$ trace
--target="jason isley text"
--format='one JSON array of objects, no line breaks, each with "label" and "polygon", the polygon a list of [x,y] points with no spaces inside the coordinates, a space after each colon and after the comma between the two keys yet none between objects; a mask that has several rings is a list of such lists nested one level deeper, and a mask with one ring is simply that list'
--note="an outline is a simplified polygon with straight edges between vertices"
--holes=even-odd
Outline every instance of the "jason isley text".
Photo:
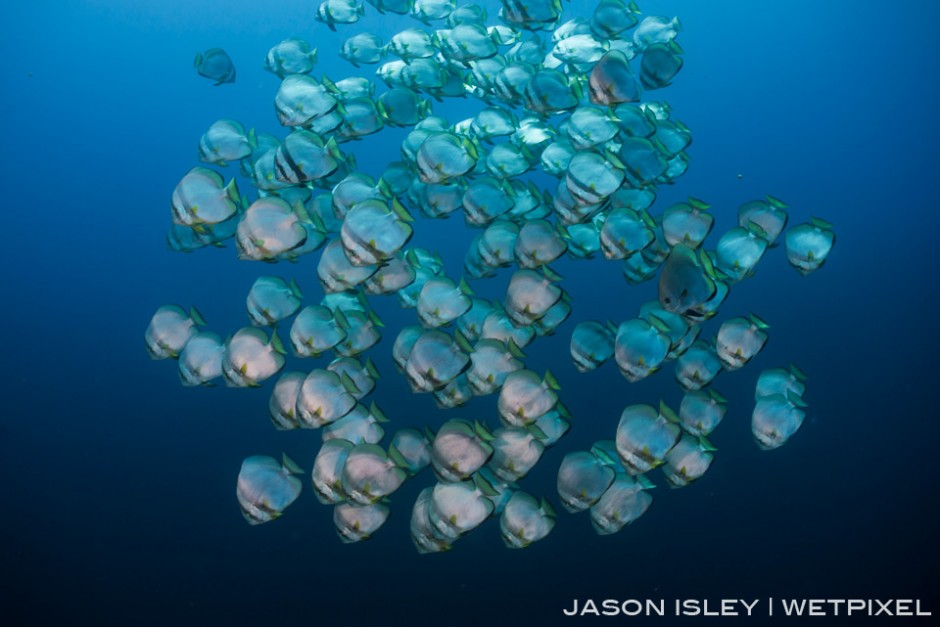
[{"label": "jason isley text", "polygon": [[919,599],[780,599],[768,598],[765,602],[760,599],[677,599],[670,601],[663,599],[605,599],[597,601],[593,599],[573,600],[572,605],[561,610],[565,616],[664,616],[668,615],[679,616],[754,616],[758,615],[775,616],[874,616],[897,617],[928,617],[933,614],[923,607]]}]

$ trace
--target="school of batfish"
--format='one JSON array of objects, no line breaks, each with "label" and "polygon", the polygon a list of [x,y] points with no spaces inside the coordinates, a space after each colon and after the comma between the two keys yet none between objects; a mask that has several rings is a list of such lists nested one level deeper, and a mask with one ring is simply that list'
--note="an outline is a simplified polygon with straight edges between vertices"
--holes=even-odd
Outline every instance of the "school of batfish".
[{"label": "school of batfish", "polygon": [[[754,315],[727,319],[712,339],[699,339],[700,322],[714,317],[733,285],[747,278],[782,234],[788,263],[805,276],[824,264],[836,239],[831,225],[818,217],[787,230],[788,206],[774,197],[746,202],[712,251],[702,246],[715,224],[707,203],[693,198],[653,214],[657,186],[670,183],[686,172],[691,133],[664,102],[643,98],[669,85],[683,64],[679,19],[642,15],[634,2],[600,0],[591,14],[563,21],[561,0],[502,0],[497,21],[476,3],[456,7],[454,0],[367,0],[378,11],[412,16],[425,25],[404,29],[387,42],[367,31],[347,38],[338,55],[356,67],[375,63],[381,84],[358,75],[334,81],[313,76],[318,52],[299,38],[281,41],[267,53],[265,67],[281,80],[273,100],[285,137],[253,132],[234,120],[219,119],[198,140],[199,161],[219,168],[238,161],[254,198],[210,167],[193,167],[172,193],[169,248],[185,252],[235,238],[239,259],[272,262],[297,259],[321,249],[316,273],[326,296],[306,306],[296,281],[260,276],[246,297],[250,324],[222,340],[192,307],[160,306],[146,331],[146,346],[153,359],[176,359],[183,386],[207,385],[219,377],[230,387],[259,386],[282,371],[289,350],[297,357],[336,356],[325,368],[280,374],[270,394],[270,417],[277,429],[320,429],[323,443],[313,463],[312,485],[319,502],[334,505],[334,523],[342,542],[360,542],[375,533],[389,517],[390,494],[430,464],[437,482],[420,493],[411,511],[410,533],[418,552],[441,552],[491,516],[498,516],[501,536],[508,547],[525,547],[551,533],[557,513],[547,499],[524,493],[516,484],[568,430],[572,416],[558,398],[559,383],[551,373],[526,369],[524,348],[539,337],[553,333],[572,313],[573,303],[550,264],[563,256],[620,260],[628,285],[658,279],[658,300],[643,305],[636,318],[620,323],[581,320],[570,333],[570,355],[579,372],[592,371],[611,358],[630,382],[650,376],[671,360],[685,394],[678,409],[641,404],[625,408],[612,438],[564,457],[557,474],[558,499],[567,512],[588,510],[597,534],[612,534],[642,515],[652,503],[650,471],[661,466],[667,484],[678,489],[700,478],[710,466],[715,448],[706,439],[725,416],[727,401],[709,385],[720,372],[742,368],[768,340],[768,324]],[[380,340],[383,324],[369,306],[368,298],[392,295],[417,314],[415,324],[400,329],[392,347],[393,360],[415,393],[432,393],[441,408],[459,407],[475,396],[495,395],[499,426],[453,418],[434,428],[398,428],[383,445],[390,420],[368,397],[379,377],[366,352]],[[236,496],[246,520],[255,525],[278,518],[302,492],[301,469],[288,457],[251,456],[244,460],[237,481]],[[804,415],[805,374],[793,366],[760,374],[751,428],[760,448],[778,448],[800,428]],[[407,247],[416,224],[412,215],[441,219],[462,209],[466,226],[480,230],[464,256],[464,277],[446,277],[438,252]],[[389,164],[378,181],[359,171],[340,145],[379,132],[386,126],[412,128],[401,145],[401,160]],[[196,56],[196,71],[219,84],[235,81],[235,67],[226,52],[216,47]],[[364,6],[357,0],[325,0],[315,18],[333,29],[359,21]],[[468,284],[515,266],[502,302],[479,299]],[[481,103],[475,116],[454,123],[432,113],[436,103],[467,96]],[[553,189],[540,189],[527,174],[538,170],[559,180]]]}]

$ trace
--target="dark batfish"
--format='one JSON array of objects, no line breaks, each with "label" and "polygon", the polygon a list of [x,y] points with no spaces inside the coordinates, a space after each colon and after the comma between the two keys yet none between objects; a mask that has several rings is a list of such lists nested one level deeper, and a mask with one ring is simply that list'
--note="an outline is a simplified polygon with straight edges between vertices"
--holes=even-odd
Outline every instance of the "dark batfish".
[{"label": "dark batfish", "polygon": [[212,48],[202,53],[197,53],[194,62],[194,67],[200,75],[216,81],[215,85],[220,85],[224,83],[235,83],[236,71],[232,60],[224,50],[219,48]]}]

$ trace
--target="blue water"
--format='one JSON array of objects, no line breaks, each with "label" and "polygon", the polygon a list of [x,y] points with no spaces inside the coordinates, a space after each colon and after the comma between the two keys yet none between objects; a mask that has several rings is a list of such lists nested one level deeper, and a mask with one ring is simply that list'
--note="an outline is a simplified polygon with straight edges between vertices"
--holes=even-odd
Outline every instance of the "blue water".
[{"label": "blue water", "polygon": [[[222,335],[244,326],[244,296],[258,274],[294,276],[314,303],[319,297],[314,254],[295,265],[270,266],[237,261],[233,246],[175,255],[164,246],[172,187],[196,162],[196,142],[211,122],[225,116],[282,136],[271,104],[279,79],[261,69],[266,50],[285,37],[300,36],[320,48],[320,72],[336,79],[356,71],[334,55],[344,37],[365,28],[387,36],[414,23],[398,16],[378,16],[370,5],[361,23],[332,33],[313,20],[316,2],[41,0],[4,5],[0,102],[3,133],[3,275],[0,464],[5,507],[0,524],[0,616],[5,624],[374,624],[441,625],[555,624],[574,598],[917,597],[937,613],[936,364],[940,274],[936,270],[938,103],[938,3],[642,1],[646,13],[681,16],[685,67],[662,95],[694,133],[689,172],[659,194],[656,211],[692,194],[713,204],[717,234],[733,226],[738,205],[769,193],[790,203],[792,225],[818,214],[835,224],[839,239],[826,267],[805,279],[788,267],[781,248],[768,253],[755,277],[734,289],[719,318],[756,313],[771,324],[771,341],[751,366],[719,377],[714,386],[730,399],[729,414],[712,439],[720,451],[706,478],[685,490],[656,489],[650,512],[616,536],[597,537],[586,515],[560,514],[553,534],[524,552],[505,549],[493,520],[461,540],[447,554],[419,556],[407,536],[411,502],[432,479],[427,471],[394,494],[390,522],[370,542],[342,546],[332,528],[332,512],[306,491],[279,521],[254,528],[244,523],[234,497],[235,477],[244,456],[286,452],[308,470],[319,445],[318,432],[275,432],[267,417],[268,390],[184,389],[171,362],[150,362],[141,339],[149,318],[161,303],[195,304]],[[528,491],[557,501],[553,478],[563,455],[612,436],[623,406],[682,399],[669,371],[637,384],[628,384],[610,363],[589,376],[576,373],[566,353],[576,320],[634,317],[640,304],[655,297],[655,284],[627,287],[617,262],[558,262],[575,314],[557,333],[527,349],[530,368],[554,370],[576,421],[572,430],[521,484]],[[786,447],[760,452],[748,432],[753,389],[759,371],[793,362],[809,373],[807,422]],[[442,413],[428,396],[412,395],[388,357],[396,328],[415,319],[391,300],[373,300],[387,335],[370,354],[384,375],[373,397],[399,425],[420,425],[462,416],[496,423],[494,396]],[[414,244],[441,250],[450,276],[457,277],[471,232],[456,219],[418,222]],[[190,68],[196,50],[225,47],[239,68],[236,84],[214,87]],[[363,170],[375,174],[396,155],[403,132],[388,130],[352,147]],[[477,284],[485,297],[501,296],[508,274]],[[588,1],[566,3],[566,16],[584,12]]]}]

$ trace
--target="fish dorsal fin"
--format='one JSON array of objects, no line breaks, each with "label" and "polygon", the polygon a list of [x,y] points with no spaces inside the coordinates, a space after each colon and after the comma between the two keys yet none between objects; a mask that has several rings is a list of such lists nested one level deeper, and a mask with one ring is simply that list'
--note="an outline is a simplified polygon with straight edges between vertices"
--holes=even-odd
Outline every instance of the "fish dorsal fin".
[{"label": "fish dorsal fin", "polygon": [[688,201],[690,205],[695,209],[699,211],[705,211],[709,209],[711,205],[702,200],[691,197],[689,197]]},{"label": "fish dorsal fin", "polygon": [[346,392],[354,396],[360,395],[361,391],[358,386],[348,373],[344,372],[339,377],[342,385]]},{"label": "fish dorsal fin", "polygon": [[303,293],[299,286],[294,278],[291,278],[290,285],[289,283],[289,288],[292,294],[299,300],[303,300]]},{"label": "fish dorsal fin", "polygon": [[666,405],[664,401],[661,401],[659,408],[659,415],[666,419],[668,421],[672,423],[678,423],[680,422],[679,418],[671,408]]},{"label": "fish dorsal fin", "polygon": [[379,423],[388,423],[390,420],[383,411],[373,400],[370,404],[369,411],[370,415]]},{"label": "fish dorsal fin", "polygon": [[286,470],[291,474],[299,475],[304,472],[286,453],[282,453],[282,467]]},{"label": "fish dorsal fin", "polygon": [[191,306],[189,312],[189,316],[193,321],[195,325],[200,326],[206,326],[206,322],[203,316],[195,306]]},{"label": "fish dorsal fin", "polygon": [[535,438],[541,441],[547,440],[548,438],[547,434],[535,423],[532,423],[526,428],[529,433]]},{"label": "fish dorsal fin", "polygon": [[791,374],[797,381],[801,382],[805,382],[808,378],[806,374],[794,364],[789,365],[789,370]]},{"label": "fish dorsal fin", "polygon": [[544,377],[544,382],[553,390],[560,390],[561,386],[554,375],[550,370],[546,370]]},{"label": "fish dorsal fin", "polygon": [[393,462],[396,466],[402,469],[410,469],[410,466],[407,461],[395,445],[391,444],[388,451],[388,456]]},{"label": "fish dorsal fin", "polygon": [[798,395],[791,390],[786,390],[786,397],[789,403],[795,407],[800,408],[805,408],[809,405]]},{"label": "fish dorsal fin", "polygon": [[498,496],[498,493],[490,482],[484,478],[481,474],[475,473],[473,476],[473,485],[485,496],[490,498]]},{"label": "fish dorsal fin", "polygon": [[286,349],[283,343],[277,334],[276,329],[272,331],[270,343],[273,349],[278,353],[282,355],[286,355],[287,353]]},{"label": "fish dorsal fin", "polygon": [[709,388],[708,392],[710,397],[718,403],[723,405],[728,403],[727,399],[713,388]]},{"label": "fish dorsal fin", "polygon": [[769,195],[766,195],[766,199],[769,205],[777,209],[786,209],[789,207],[786,203],[779,199]]},{"label": "fish dorsal fin", "polygon": [[487,442],[491,441],[495,438],[488,428],[477,420],[475,420],[473,426],[473,430],[483,441]]},{"label": "fish dorsal fin", "polygon": [[710,452],[714,452],[718,449],[704,436],[699,436],[698,441],[699,445],[703,451]]}]

